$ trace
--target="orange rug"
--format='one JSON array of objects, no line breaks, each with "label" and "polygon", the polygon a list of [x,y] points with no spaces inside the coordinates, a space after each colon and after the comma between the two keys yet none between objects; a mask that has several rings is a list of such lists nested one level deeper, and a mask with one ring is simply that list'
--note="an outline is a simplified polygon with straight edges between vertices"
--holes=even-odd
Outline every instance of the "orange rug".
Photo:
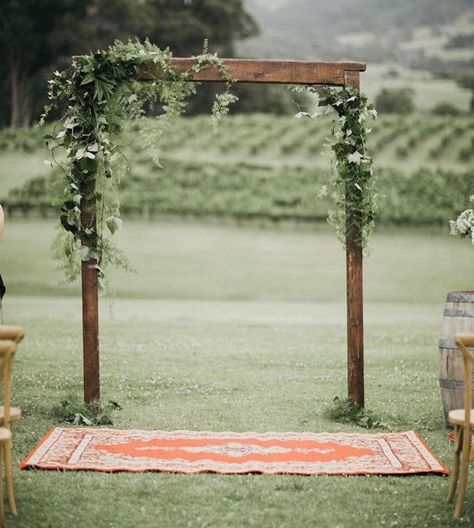
[{"label": "orange rug", "polygon": [[396,475],[429,473],[448,474],[448,470],[437,459],[419,436],[415,432],[368,434],[346,433],[224,433],[181,431],[151,431],[119,430],[100,428],[53,428],[22,463],[21,468],[76,470],[91,470],[108,472],[121,471],[154,471],[188,473],[210,472],[219,473],[254,473],[316,475],[320,474],[367,475]]}]

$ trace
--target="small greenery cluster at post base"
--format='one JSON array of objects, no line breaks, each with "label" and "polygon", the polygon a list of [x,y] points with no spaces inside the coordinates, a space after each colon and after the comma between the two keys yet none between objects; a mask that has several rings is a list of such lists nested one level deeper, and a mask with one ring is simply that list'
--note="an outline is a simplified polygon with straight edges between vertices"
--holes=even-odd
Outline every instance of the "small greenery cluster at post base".
[{"label": "small greenery cluster at post base", "polygon": [[340,423],[345,423],[354,424],[364,428],[371,429],[373,428],[386,429],[387,425],[383,422],[381,418],[372,411],[353,403],[346,399],[342,399],[337,396],[333,398],[333,403],[324,410],[324,417],[330,420]]},{"label": "small greenery cluster at post base", "polygon": [[104,426],[113,425],[113,412],[122,410],[122,406],[117,402],[111,399],[106,405],[102,405],[97,402],[90,404],[85,404],[78,399],[77,395],[70,394],[58,404],[53,406],[51,410],[51,415],[60,422],[69,423],[73,425],[94,426]]}]

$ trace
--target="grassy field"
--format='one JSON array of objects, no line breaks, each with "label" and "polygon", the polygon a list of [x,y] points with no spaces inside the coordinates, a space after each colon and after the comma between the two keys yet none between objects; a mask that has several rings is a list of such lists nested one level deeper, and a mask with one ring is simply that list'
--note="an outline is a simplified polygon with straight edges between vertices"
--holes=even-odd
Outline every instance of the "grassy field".
[{"label": "grassy field", "polygon": [[[132,262],[139,273],[113,277],[118,296],[110,308],[103,302],[101,336],[103,401],[117,400],[124,408],[113,415],[115,428],[286,431],[350,431],[356,428],[327,421],[322,414],[334,395],[345,395],[345,352],[344,256],[330,229],[283,229],[167,222],[161,224],[130,222],[121,233],[121,246],[134,251]],[[458,525],[451,521],[452,507],[444,503],[449,480],[441,477],[359,477],[229,476],[211,475],[58,473],[29,471],[15,473],[20,515],[7,521],[11,527],[216,527],[386,526],[439,528]],[[468,288],[474,278],[470,245],[434,231],[381,231],[374,237],[371,256],[366,260],[366,382],[368,406],[383,417],[390,430],[418,430],[441,459],[450,465],[451,452],[444,426],[437,385],[437,342],[446,290]],[[16,358],[15,401],[25,413],[15,432],[15,461],[20,461],[51,426],[59,424],[52,408],[69,395],[81,396],[80,300],[77,287],[55,287],[59,277],[50,261],[49,248],[53,230],[50,221],[16,221],[9,224],[2,244],[0,267],[10,290],[4,304],[8,322],[23,324],[29,334]],[[470,480],[462,526],[471,526],[474,519],[473,484]]]},{"label": "grassy field", "polygon": [[[160,299],[179,299],[343,302],[345,297],[345,254],[331,227],[320,225],[305,228],[291,227],[278,229],[269,227],[202,224],[191,222],[173,222],[164,220],[157,223],[127,221],[117,241],[129,256],[130,263],[136,273],[111,272],[112,284],[118,297]],[[365,291],[368,302],[443,303],[447,291],[469,289],[473,282],[472,249],[467,242],[451,237],[439,230],[383,229],[376,233],[369,248],[370,255],[365,262]],[[33,219],[11,222],[6,228],[2,245],[0,268],[12,292],[23,295],[67,296],[79,294],[79,284],[57,286],[62,276],[51,256],[51,246],[55,233],[53,221]]]},{"label": "grassy field", "polygon": [[48,157],[46,152],[40,150],[32,153],[20,153],[15,151],[5,152],[1,153],[1,166],[0,170],[1,188],[0,195],[3,199],[13,189],[21,187],[23,185],[36,175],[40,176],[48,173],[48,169],[43,162]]}]

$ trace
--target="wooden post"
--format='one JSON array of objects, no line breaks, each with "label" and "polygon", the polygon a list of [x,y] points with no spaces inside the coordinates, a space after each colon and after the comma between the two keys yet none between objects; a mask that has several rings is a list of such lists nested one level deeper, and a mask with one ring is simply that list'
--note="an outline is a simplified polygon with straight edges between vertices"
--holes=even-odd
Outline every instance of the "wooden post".
[{"label": "wooden post", "polygon": [[[82,261],[81,265],[82,285],[83,338],[83,365],[84,387],[84,399],[85,403],[100,402],[99,337],[98,296],[98,276],[96,267],[97,261],[93,259],[88,261]],[[81,218],[82,228],[96,226],[96,217],[94,204],[89,201],[84,200],[81,206]],[[90,241],[86,239],[82,239],[82,246],[90,246]]]},{"label": "wooden post", "polygon": [[[351,212],[346,210],[347,220],[346,245],[346,277],[347,299],[347,350],[348,372],[348,400],[355,404],[364,406],[364,341],[363,318],[363,255],[362,248],[356,241],[361,239],[359,229],[351,220]],[[345,86],[351,86],[360,91],[359,72],[345,71]]]},{"label": "wooden post", "polygon": [[351,402],[363,406],[364,404],[364,344],[363,321],[363,261],[362,248],[351,240],[351,235],[348,235],[346,242],[346,271],[347,293],[347,343],[348,365],[348,397]]}]

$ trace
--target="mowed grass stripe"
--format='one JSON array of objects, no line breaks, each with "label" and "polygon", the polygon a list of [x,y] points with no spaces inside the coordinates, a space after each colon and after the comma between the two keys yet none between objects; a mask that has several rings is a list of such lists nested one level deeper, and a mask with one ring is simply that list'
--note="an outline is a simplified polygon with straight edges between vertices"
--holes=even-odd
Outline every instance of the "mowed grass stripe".
[{"label": "mowed grass stripe", "polygon": [[[206,224],[192,222],[148,222],[128,221],[116,240],[128,256],[135,273],[110,272],[111,285],[118,296],[154,299],[180,299],[345,302],[345,252],[330,226],[311,226],[306,229]],[[392,228],[378,231],[373,237],[365,263],[365,298],[370,302],[443,303],[448,290],[470,289],[473,283],[472,248],[466,242],[434,229],[414,230]],[[60,296],[79,295],[79,284],[60,284],[63,277],[52,257],[51,245],[55,235],[53,220],[11,220],[6,227],[0,255],[0,268],[10,294]]]}]

